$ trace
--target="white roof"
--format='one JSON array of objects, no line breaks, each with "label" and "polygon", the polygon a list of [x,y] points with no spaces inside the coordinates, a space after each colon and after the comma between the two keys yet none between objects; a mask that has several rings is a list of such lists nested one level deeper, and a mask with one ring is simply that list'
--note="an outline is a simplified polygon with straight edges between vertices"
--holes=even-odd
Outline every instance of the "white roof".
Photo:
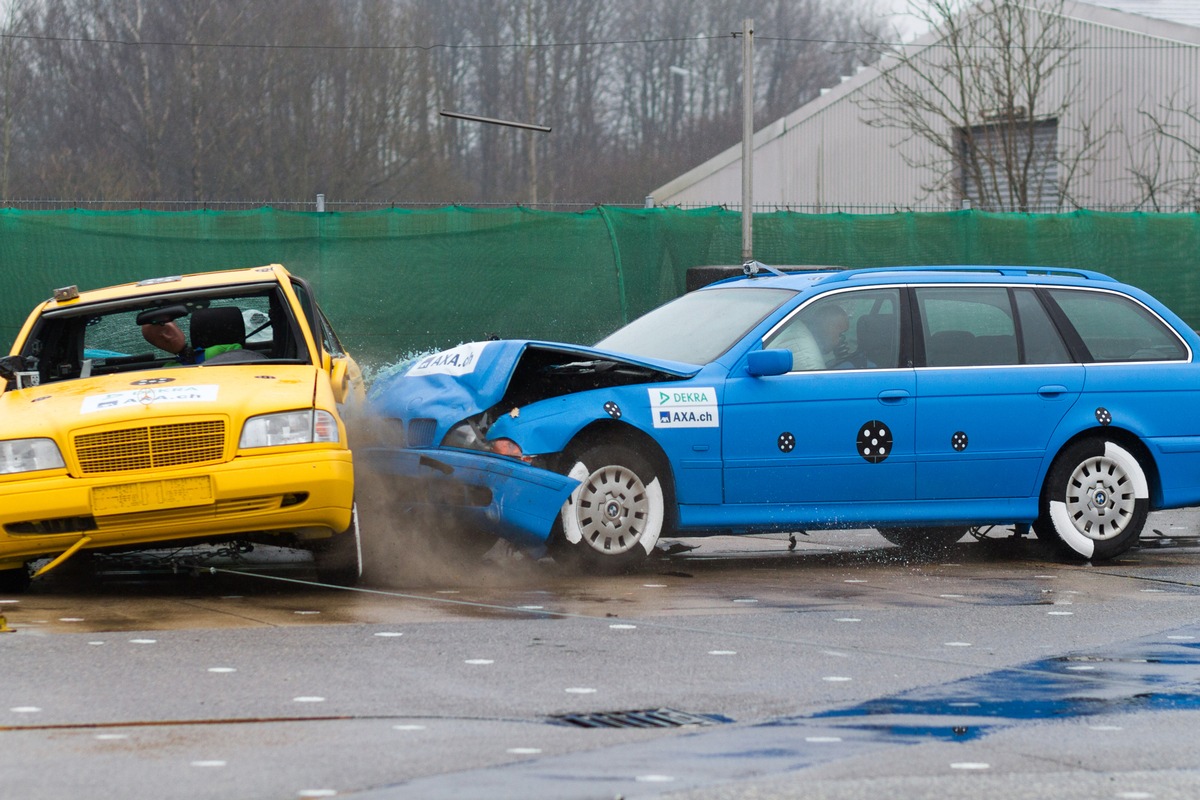
[{"label": "white roof", "polygon": [[1130,13],[1157,18],[1178,23],[1200,27],[1200,3],[1195,0],[1089,0],[1091,4]]}]

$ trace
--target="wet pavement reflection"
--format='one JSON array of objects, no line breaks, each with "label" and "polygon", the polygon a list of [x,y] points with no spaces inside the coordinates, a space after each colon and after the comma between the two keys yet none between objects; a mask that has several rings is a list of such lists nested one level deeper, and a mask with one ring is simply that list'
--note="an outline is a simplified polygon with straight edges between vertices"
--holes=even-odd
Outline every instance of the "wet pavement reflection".
[{"label": "wet pavement reflection", "polygon": [[969,537],[938,558],[915,558],[884,542],[872,531],[834,531],[792,536],[717,537],[666,543],[634,573],[611,576],[567,574],[549,560],[535,561],[499,545],[478,562],[443,564],[434,576],[406,574],[400,579],[379,570],[369,571],[362,585],[349,589],[318,584],[306,552],[263,546],[245,550],[201,547],[88,557],[82,556],[35,582],[29,593],[4,598],[0,608],[9,624],[49,632],[67,632],[382,623],[577,616],[602,618],[748,614],[767,609],[798,613],[839,608],[936,607],[949,603],[994,606],[1052,605],[1063,599],[1047,581],[1047,571],[1113,574],[1131,566],[1130,581],[1178,583],[1167,575],[1176,562],[1191,563],[1200,547],[1200,536],[1178,525],[1175,537],[1150,530],[1143,546],[1117,561],[1096,565],[1058,562],[1038,541],[1000,530],[978,541]]},{"label": "wet pavement reflection", "polygon": [[[318,584],[307,553],[273,548],[168,551],[73,559],[21,595],[0,597],[0,611],[13,633],[0,634],[13,692],[0,717],[7,753],[21,766],[18,794],[28,798],[61,797],[74,769],[100,794],[121,794],[135,770],[143,797],[168,797],[186,783],[190,797],[293,796],[315,789],[361,798],[460,797],[486,785],[488,797],[800,797],[814,774],[833,781],[814,796],[936,796],[938,792],[892,793],[870,783],[898,775],[937,776],[942,770],[989,770],[1000,760],[1025,777],[1043,774],[1047,753],[1101,775],[1123,754],[1173,770],[1195,762],[1185,731],[1200,701],[1200,628],[1192,605],[1200,591],[1200,535],[1192,515],[1154,518],[1142,547],[1113,562],[1091,565],[1059,561],[1035,540],[997,530],[981,541],[966,539],[938,557],[909,557],[870,530],[664,542],[663,552],[630,575],[583,577],[497,547],[481,561],[401,563],[399,550],[375,562],[362,587],[344,589]],[[1165,741],[1153,735],[1096,742],[1092,730],[1174,730]],[[181,783],[178,765],[222,774],[224,782]],[[778,779],[756,793],[721,795],[721,786]],[[659,729],[622,729],[620,721],[650,717],[671,722]],[[574,723],[600,719],[619,723],[585,731]]]}]

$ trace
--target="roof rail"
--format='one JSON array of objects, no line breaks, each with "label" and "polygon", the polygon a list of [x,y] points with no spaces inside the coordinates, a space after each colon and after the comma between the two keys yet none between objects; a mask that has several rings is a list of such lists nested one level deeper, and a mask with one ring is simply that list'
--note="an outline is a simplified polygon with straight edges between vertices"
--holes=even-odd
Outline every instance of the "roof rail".
[{"label": "roof rail", "polygon": [[956,273],[994,274],[1011,277],[1052,276],[1072,277],[1105,282],[1119,282],[1115,278],[1099,272],[1081,269],[1041,266],[946,265],[887,266],[855,269],[835,273],[820,280],[821,284],[847,281],[860,276],[884,273],[903,273],[908,272],[935,273],[939,272]]}]

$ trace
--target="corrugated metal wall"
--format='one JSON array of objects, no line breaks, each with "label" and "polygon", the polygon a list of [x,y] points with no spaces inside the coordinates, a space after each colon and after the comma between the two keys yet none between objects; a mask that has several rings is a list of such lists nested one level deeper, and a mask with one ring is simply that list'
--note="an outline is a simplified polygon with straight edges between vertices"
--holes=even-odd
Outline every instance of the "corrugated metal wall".
[{"label": "corrugated metal wall", "polygon": [[[1105,140],[1071,180],[1071,198],[1078,207],[1131,208],[1145,198],[1134,171],[1152,173],[1161,186],[1192,174],[1185,146],[1161,139],[1157,152],[1148,136],[1152,124],[1144,111],[1166,116],[1166,108],[1191,109],[1193,117],[1200,116],[1200,29],[1077,3],[1068,21],[1077,46],[1072,67],[1061,72],[1051,86],[1049,102],[1054,105],[1068,85],[1077,92],[1077,101],[1059,123],[1059,151],[1077,151],[1088,136]],[[855,99],[878,89],[877,71],[870,69],[848,79],[818,99],[755,135],[754,204],[829,210],[867,205],[906,208],[928,203],[955,204],[959,198],[927,192],[939,176],[908,166],[905,160],[924,162],[931,146],[908,137],[906,130],[870,127]],[[655,192],[655,200],[665,204],[741,206],[741,165],[734,148]],[[1172,132],[1200,146],[1200,123],[1177,112],[1167,118],[1180,126]]]}]

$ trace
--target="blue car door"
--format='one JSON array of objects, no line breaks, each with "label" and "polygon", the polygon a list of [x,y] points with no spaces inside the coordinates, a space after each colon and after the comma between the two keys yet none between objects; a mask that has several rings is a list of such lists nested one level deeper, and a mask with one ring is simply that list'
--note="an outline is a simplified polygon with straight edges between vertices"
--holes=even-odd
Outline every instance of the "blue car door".
[{"label": "blue car door", "polygon": [[919,320],[918,355],[923,349],[925,365],[917,367],[916,420],[917,499],[921,500],[1011,498],[1034,497],[1041,490],[1037,482],[1052,434],[1083,389],[1085,367],[1075,363],[1032,287],[960,286],[914,287],[915,304]]},{"label": "blue car door", "polygon": [[730,374],[724,393],[722,440],[725,502],[745,504],[813,504],[910,500],[914,491],[915,378],[913,369],[900,365],[903,345],[899,288],[845,291],[813,300],[770,332],[763,340],[764,349],[790,349],[793,355],[793,370],[787,374],[757,377],[747,374],[744,363]]}]

